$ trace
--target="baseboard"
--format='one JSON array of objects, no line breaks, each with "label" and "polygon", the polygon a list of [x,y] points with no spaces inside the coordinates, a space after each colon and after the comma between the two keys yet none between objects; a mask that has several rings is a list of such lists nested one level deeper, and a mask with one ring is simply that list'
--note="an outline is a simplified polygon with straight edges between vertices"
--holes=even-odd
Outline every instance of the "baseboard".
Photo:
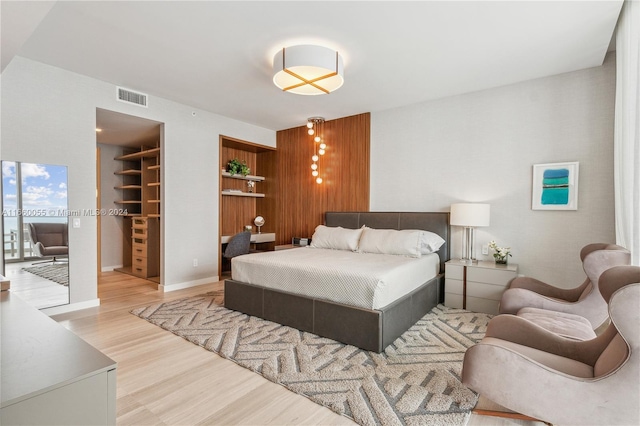
[{"label": "baseboard", "polygon": [[101,268],[101,272],[111,272],[118,268],[122,268],[124,266],[121,264],[119,265],[118,265],[103,267]]},{"label": "baseboard", "polygon": [[91,300],[75,303],[47,308],[41,309],[41,313],[42,312],[49,316],[61,314],[84,309],[100,306],[100,299],[96,298]]},{"label": "baseboard", "polygon": [[193,287],[199,286],[201,285],[214,283],[219,281],[219,276],[214,276],[212,277],[189,281],[168,285],[158,285],[158,289],[164,292],[168,292]]}]

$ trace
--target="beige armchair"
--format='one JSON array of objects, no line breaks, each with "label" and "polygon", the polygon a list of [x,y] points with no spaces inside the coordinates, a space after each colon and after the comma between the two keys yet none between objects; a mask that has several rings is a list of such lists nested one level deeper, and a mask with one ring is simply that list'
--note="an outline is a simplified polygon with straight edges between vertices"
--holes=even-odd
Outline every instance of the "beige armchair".
[{"label": "beige armchair", "polygon": [[600,336],[588,341],[578,341],[564,338],[546,330],[523,318],[511,315],[498,315],[489,322],[487,332],[482,341],[467,350],[463,360],[462,382],[489,399],[511,410],[554,424],[605,425],[640,425],[640,266],[616,266],[601,274],[599,283],[602,296],[608,303],[611,324]]},{"label": "beige armchair", "polygon": [[602,272],[614,266],[630,264],[630,252],[623,247],[617,245],[602,243],[588,244],[581,250],[580,255],[584,270],[587,277],[583,284],[577,287],[569,289],[558,288],[533,278],[527,277],[519,277],[514,279],[502,296],[499,309],[499,313],[517,314],[520,309],[530,307],[578,315],[585,318],[590,322],[593,329],[597,328],[607,320],[607,304],[599,294],[597,282]]}]

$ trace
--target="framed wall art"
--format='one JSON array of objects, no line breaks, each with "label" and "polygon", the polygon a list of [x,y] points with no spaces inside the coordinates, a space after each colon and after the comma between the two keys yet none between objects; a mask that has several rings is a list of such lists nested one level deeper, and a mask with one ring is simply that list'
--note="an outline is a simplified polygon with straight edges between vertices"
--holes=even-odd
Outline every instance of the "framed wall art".
[{"label": "framed wall art", "polygon": [[532,210],[577,210],[578,204],[578,188],[579,166],[579,162],[565,162],[563,163],[557,163],[539,164],[533,165],[532,206]]}]

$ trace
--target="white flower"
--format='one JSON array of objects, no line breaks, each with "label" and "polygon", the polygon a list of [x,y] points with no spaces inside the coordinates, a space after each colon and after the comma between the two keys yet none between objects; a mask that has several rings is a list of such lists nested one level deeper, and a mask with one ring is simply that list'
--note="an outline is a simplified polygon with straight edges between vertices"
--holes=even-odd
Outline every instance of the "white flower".
[{"label": "white flower", "polygon": [[492,240],[488,245],[488,247],[495,251],[497,253],[494,253],[494,258],[499,259],[503,259],[509,256],[511,256],[510,252],[511,248],[509,247],[498,247],[495,241]]}]

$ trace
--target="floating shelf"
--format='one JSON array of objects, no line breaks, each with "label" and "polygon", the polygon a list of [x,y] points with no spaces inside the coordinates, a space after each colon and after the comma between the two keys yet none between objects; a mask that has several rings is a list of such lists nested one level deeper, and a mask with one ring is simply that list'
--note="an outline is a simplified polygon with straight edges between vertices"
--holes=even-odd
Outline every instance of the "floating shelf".
[{"label": "floating shelf", "polygon": [[115,160],[125,161],[130,160],[136,160],[144,158],[151,158],[156,157],[160,155],[160,147],[140,151],[115,157]]},{"label": "floating shelf", "polygon": [[141,175],[142,173],[142,171],[141,170],[133,169],[129,169],[125,170],[119,171],[114,172],[114,174],[119,175]]},{"label": "floating shelf", "polygon": [[251,197],[256,198],[264,198],[266,194],[260,193],[252,193],[242,192],[222,191],[222,195],[227,196]]},{"label": "floating shelf", "polygon": [[228,172],[224,171],[222,171],[222,176],[225,177],[235,179],[245,180],[260,181],[264,181],[266,177],[260,176],[250,175],[244,176],[237,174],[232,175]]}]

